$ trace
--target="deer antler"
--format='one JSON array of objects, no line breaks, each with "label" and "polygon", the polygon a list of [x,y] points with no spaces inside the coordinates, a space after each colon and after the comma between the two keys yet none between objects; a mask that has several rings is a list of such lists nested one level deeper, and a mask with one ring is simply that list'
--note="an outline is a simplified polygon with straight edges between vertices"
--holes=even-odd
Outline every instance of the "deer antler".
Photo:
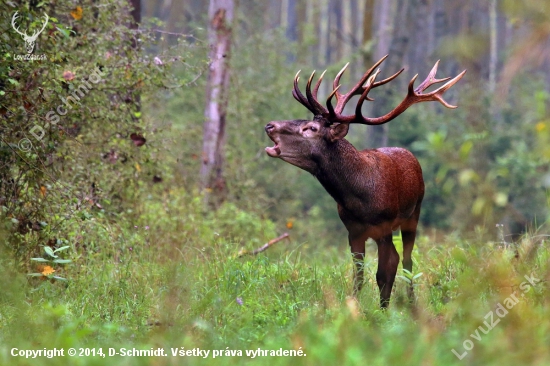
[{"label": "deer antler", "polygon": [[16,11],[12,18],[12,23],[11,21],[12,26],[16,32],[23,36],[25,40],[29,39],[33,40],[44,30],[47,25],[49,20],[49,16],[45,13],[44,15],[45,17],[45,21],[42,27],[39,31],[35,31],[32,36],[28,36],[25,31],[23,34],[18,28],[15,23],[15,22],[18,17],[18,12]]},{"label": "deer antler", "polygon": [[18,17],[18,12],[16,11],[13,16],[11,24],[15,31],[24,37],[28,37],[29,36],[25,33],[20,32],[18,28],[15,23],[15,22]]},{"label": "deer antler", "polygon": [[49,20],[49,16],[45,13],[44,12],[45,17],[45,21],[40,31],[35,32],[31,38],[35,38],[44,30],[47,25]]},{"label": "deer antler", "polygon": [[[438,101],[446,107],[454,109],[456,106],[451,105],[444,100],[442,94],[450,88],[464,76],[465,70],[452,79],[449,77],[442,79],[435,78],[439,61],[437,61],[425,80],[414,90],[414,83],[418,74],[413,77],[409,83],[407,95],[400,104],[384,116],[373,118],[363,117],[361,110],[362,105],[365,100],[373,101],[368,96],[370,90],[385,84],[396,78],[404,69],[381,81],[374,81],[381,69],[374,70],[387,58],[387,54],[377,62],[364,74],[356,85],[348,93],[344,94],[339,93],[340,86],[339,82],[349,63],[337,74],[333,82],[333,89],[327,100],[327,108],[323,107],[317,100],[317,94],[324,72],[311,92],[311,84],[315,71],[311,75],[306,86],[306,98],[300,91],[298,85],[299,78],[297,73],[294,80],[293,97],[317,116],[321,116],[331,123],[354,123],[370,125],[377,125],[387,123],[402,113],[409,107],[416,103],[431,101]],[[342,115],[346,104],[354,95],[361,95],[357,103],[354,115]],[[421,93],[432,85],[448,81],[438,89],[426,94]],[[336,107],[331,106],[333,96],[337,99]]]}]

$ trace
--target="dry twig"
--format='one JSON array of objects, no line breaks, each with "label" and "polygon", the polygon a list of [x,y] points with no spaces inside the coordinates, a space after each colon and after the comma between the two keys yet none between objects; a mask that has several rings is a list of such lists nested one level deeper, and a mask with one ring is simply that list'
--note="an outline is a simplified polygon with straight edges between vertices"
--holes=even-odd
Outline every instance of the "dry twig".
[{"label": "dry twig", "polygon": [[249,252],[245,250],[241,251],[238,255],[238,257],[241,257],[248,254],[251,255],[257,255],[257,254],[266,250],[271,246],[284,239],[290,238],[288,233],[285,233],[280,236],[276,238],[271,240],[262,246],[262,247],[258,248],[251,252]]}]

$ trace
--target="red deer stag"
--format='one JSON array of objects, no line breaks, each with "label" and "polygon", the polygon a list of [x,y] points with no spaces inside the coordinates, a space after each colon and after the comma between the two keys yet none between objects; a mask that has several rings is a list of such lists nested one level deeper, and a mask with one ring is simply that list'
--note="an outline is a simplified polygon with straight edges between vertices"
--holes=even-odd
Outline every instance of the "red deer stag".
[{"label": "red deer stag", "polygon": [[[265,126],[266,132],[275,145],[265,149],[269,156],[279,158],[314,175],[337,203],[339,215],[349,233],[348,237],[355,264],[353,295],[357,295],[363,284],[363,266],[366,239],[371,238],[376,241],[378,248],[378,265],[376,279],[380,292],[380,304],[384,309],[388,306],[399,260],[399,256],[392,241],[392,231],[400,228],[403,242],[403,268],[412,271],[412,253],[424,190],[424,184],[420,165],[412,153],[403,148],[389,147],[359,151],[344,138],[348,132],[350,124],[380,125],[389,122],[415,103],[431,101],[438,101],[448,108],[457,108],[443,100],[442,95],[463,77],[464,71],[434,91],[423,93],[431,85],[447,81],[452,78],[435,79],[439,60],[426,78],[415,90],[414,85],[417,75],[410,81],[407,95],[401,103],[386,115],[375,118],[363,117],[361,108],[365,100],[373,101],[368,95],[371,89],[381,86],[395,79],[404,69],[382,81],[375,81],[380,70],[374,71],[385,59],[387,55],[369,69],[347,94],[340,94],[340,79],[347,65],[335,77],[332,91],[326,100],[326,108],[318,102],[317,93],[323,77],[323,73],[312,90],[311,86],[315,70],[307,81],[305,97],[298,87],[299,73],[294,78],[293,97],[315,115],[312,120],[272,121]],[[354,95],[360,95],[353,115],[343,115],[345,105]],[[408,291],[409,299],[413,298],[412,284]],[[336,106],[331,105],[335,96]]]}]

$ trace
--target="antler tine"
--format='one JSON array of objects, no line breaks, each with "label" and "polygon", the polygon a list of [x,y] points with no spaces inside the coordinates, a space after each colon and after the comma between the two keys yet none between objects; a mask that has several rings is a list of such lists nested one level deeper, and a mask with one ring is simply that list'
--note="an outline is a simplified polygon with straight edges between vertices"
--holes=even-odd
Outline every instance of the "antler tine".
[{"label": "antler tine", "polygon": [[307,104],[307,100],[300,91],[299,88],[298,83],[300,78],[299,77],[301,70],[299,70],[296,74],[294,79],[294,83],[293,92],[292,90],[293,95],[299,102],[303,104]]},{"label": "antler tine", "polygon": [[314,114],[318,115],[321,114],[325,114],[328,112],[326,108],[321,105],[313,95],[311,89],[311,84],[314,77],[316,71],[314,70],[311,75],[306,85],[306,96],[309,103],[311,107],[315,110]]},{"label": "antler tine", "polygon": [[[389,77],[380,81],[376,82],[373,84],[371,89],[373,89],[377,87],[385,84],[393,80],[402,73],[405,69],[403,68],[397,72]],[[366,86],[362,86],[362,88],[360,88],[356,91],[354,95],[361,95],[364,91]],[[367,100],[369,100],[368,97]]]},{"label": "antler tine", "polygon": [[35,32],[33,36],[39,34],[44,30],[48,23],[49,17],[45,12],[44,16],[45,14],[45,21],[40,31]]},{"label": "antler tine", "polygon": [[333,82],[333,89],[335,89],[339,84],[340,79],[343,74],[346,70],[349,65],[349,61],[348,63],[346,63],[344,67],[339,71],[335,78]]},{"label": "antler tine", "polygon": [[397,72],[393,75],[385,79],[374,83],[372,87],[373,88],[383,85],[393,80],[402,73],[405,69],[403,68]]},{"label": "antler tine", "polygon": [[[414,83],[418,76],[418,74],[413,77],[409,83],[407,95],[399,105],[385,115],[380,117],[372,118],[366,118],[361,116],[361,118],[357,112],[354,119],[349,123],[357,123],[369,125],[378,125],[386,123],[392,120],[403,112],[412,105],[416,103],[431,101],[438,101],[448,108],[454,109],[457,106],[450,105],[442,98],[442,94],[460,80],[466,72],[466,69],[458,75],[436,90],[426,94],[422,94],[417,91],[421,88],[414,89]],[[426,84],[424,82],[420,85],[427,88]]]},{"label": "antler tine", "polygon": [[432,69],[427,77],[415,90],[415,92],[422,92],[432,85],[437,83],[444,82],[451,79],[450,77],[445,78],[441,79],[436,79],[435,77],[438,67],[440,59],[434,65]]},{"label": "antler tine", "polygon": [[[349,62],[345,64],[345,65],[338,73],[335,78],[333,82],[333,90],[337,90],[337,89],[340,84],[340,80],[343,74],[346,70],[349,65]],[[338,100],[341,98],[342,94],[338,92],[336,94],[337,101]]]},{"label": "antler tine", "polygon": [[303,99],[302,101],[296,91],[293,88],[292,93],[293,97],[299,102],[307,108],[313,113],[314,113],[310,108],[306,100],[304,103]]},{"label": "antler tine", "polygon": [[337,92],[341,85],[339,85],[335,88],[334,88],[330,95],[328,97],[326,102],[329,113],[329,117],[332,118],[336,117],[336,114],[333,107],[331,102],[332,98]]},{"label": "antler tine", "polygon": [[387,54],[377,62],[364,74],[356,85],[346,94],[342,95],[342,99],[338,101],[336,109],[337,113],[341,113],[349,100],[355,95],[356,95],[359,90],[363,93],[363,86],[372,73],[388,56]]},{"label": "antler tine", "polygon": [[356,106],[355,114],[355,118],[358,119],[363,119],[362,113],[361,111],[362,105],[365,99],[369,100],[373,100],[369,98],[368,99],[368,94],[370,91],[374,86],[375,82],[374,82],[377,76],[380,72],[380,69],[376,69],[378,70],[369,78],[367,85],[366,85],[362,94]]},{"label": "antler tine", "polygon": [[292,94],[295,99],[303,105],[309,110],[313,113],[315,114],[314,110],[306,98],[301,92],[298,85],[299,79],[299,74],[301,71],[300,69],[296,74],[294,80],[294,87],[292,91]]},{"label": "antler tine", "polygon": [[[404,71],[404,68],[403,68],[397,72],[393,75],[385,79],[374,83],[372,86],[371,90],[375,88],[383,85],[393,80],[398,76]],[[367,96],[366,99],[366,100],[370,101],[374,101],[375,100]],[[361,95],[365,88],[367,87],[363,87],[361,91]]]},{"label": "antler tine", "polygon": [[324,76],[327,70],[325,70],[320,76],[313,90],[313,97],[317,100],[318,90],[320,86]]},{"label": "antler tine", "polygon": [[25,33],[23,33],[20,31],[19,30],[15,23],[16,20],[19,16],[18,11],[16,11],[13,16],[12,19],[12,26],[17,33],[25,37],[27,37],[26,31]]},{"label": "antler tine", "polygon": [[[442,94],[450,88],[460,80],[466,72],[466,70],[464,70],[458,75],[454,78],[446,83],[436,90],[430,93],[426,94],[426,96],[430,96],[432,95],[442,104],[446,107],[452,109],[454,109],[458,107],[448,103],[442,98]],[[442,80],[447,80],[451,78],[446,78]]]},{"label": "antler tine", "polygon": [[414,84],[418,76],[416,73],[410,81],[408,87],[408,93],[407,97],[411,97],[415,95],[415,93]]},{"label": "antler tine", "polygon": [[375,87],[375,79],[378,74],[380,71],[380,69],[378,69],[376,73],[370,77],[369,78],[367,81],[367,83],[364,87],[363,92],[367,89],[368,86],[369,90],[366,95],[365,98],[366,100],[370,101],[374,101],[374,99],[373,99],[368,96],[368,92],[370,92],[371,89]]}]

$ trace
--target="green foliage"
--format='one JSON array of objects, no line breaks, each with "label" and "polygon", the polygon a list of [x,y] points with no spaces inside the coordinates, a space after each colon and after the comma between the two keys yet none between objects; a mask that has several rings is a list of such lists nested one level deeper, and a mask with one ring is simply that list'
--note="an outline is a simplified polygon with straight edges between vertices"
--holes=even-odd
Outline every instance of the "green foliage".
[{"label": "green foliage", "polygon": [[[427,188],[420,220],[424,227],[491,235],[496,223],[504,223],[507,230],[516,235],[531,225],[540,225],[548,219],[547,189],[550,161],[546,153],[550,127],[547,110],[548,98],[540,78],[527,75],[515,81],[507,99],[501,103],[482,86],[470,81],[470,70],[465,79],[449,92],[449,100],[459,105],[457,110],[445,109],[435,103],[414,106],[390,124],[389,145],[407,147],[420,159]],[[270,143],[263,129],[266,123],[275,119],[310,118],[309,113],[290,96],[291,79],[297,69],[312,70],[313,66],[301,63],[296,51],[301,45],[289,43],[280,32],[247,32],[248,27],[255,28],[253,19],[242,20],[244,31],[238,32],[232,60],[232,86],[228,120],[225,175],[229,192],[228,199],[243,209],[267,214],[281,226],[290,219],[296,222],[293,233],[306,242],[314,242],[322,236],[327,244],[345,242],[346,232],[337,215],[334,203],[317,181],[308,174],[278,160],[268,158],[262,149]],[[176,90],[167,101],[162,120],[171,121],[164,139],[171,156],[184,156],[182,160],[169,159],[180,174],[176,179],[187,186],[196,186],[199,171],[203,112],[204,86],[200,79],[195,87]],[[348,137],[359,148],[364,147],[364,132],[355,127]],[[394,106],[402,97],[401,93],[395,93]],[[329,73],[335,74],[334,65],[329,65]]]},{"label": "green foliage", "polygon": [[[31,261],[42,263],[50,263],[54,265],[67,264],[73,262],[69,259],[65,259],[61,258],[57,253],[63,252],[70,248],[70,245],[66,245],[55,249],[53,249],[49,246],[43,246],[46,258],[42,257],[31,258]],[[39,273],[31,273],[27,276],[36,277],[45,277],[57,280],[66,280],[65,278],[52,274],[56,271],[52,267],[48,266]]]},{"label": "green foliage", "polygon": [[[29,364],[27,359],[10,357],[10,348],[108,347],[234,349],[304,349],[304,358],[260,357],[255,362],[269,364],[502,364],[546,364],[550,359],[548,310],[549,251],[543,229],[510,245],[501,231],[496,242],[479,239],[499,221],[516,233],[515,223],[545,222],[549,205],[550,120],[547,109],[549,98],[540,79],[527,75],[516,83],[501,109],[494,109],[493,96],[474,84],[458,83],[459,110],[442,112],[438,105],[414,107],[391,125],[390,144],[410,148],[421,160],[427,187],[422,216],[423,225],[456,232],[451,237],[420,237],[414,253],[414,272],[399,276],[389,312],[378,309],[376,246],[370,244],[365,263],[366,284],[357,301],[350,299],[352,266],[344,228],[337,216],[335,203],[309,174],[264,154],[263,148],[270,143],[262,127],[271,120],[311,117],[290,95],[292,77],[298,69],[313,69],[298,52],[304,45],[289,43],[281,31],[263,32],[258,20],[238,15],[233,47],[225,174],[229,195],[217,211],[204,207],[202,194],[197,192],[202,130],[207,45],[200,29],[191,37],[170,40],[149,29],[159,21],[144,22],[139,31],[129,29],[126,0],[80,1],[81,15],[73,2],[64,0],[53,2],[4,2],[0,8],[7,15],[19,9],[24,25],[36,30],[45,11],[51,19],[34,52],[47,55],[46,61],[15,61],[13,55],[24,52],[22,40],[11,28],[10,17],[3,17],[0,50],[0,276],[5,279],[0,296],[0,359],[2,364]],[[542,280],[521,298],[517,306],[460,362],[453,354],[484,320],[484,316],[507,297],[531,274]],[[82,358],[69,359],[74,364],[199,364],[199,358]],[[46,116],[76,91],[95,69],[100,79],[57,123],[46,123]],[[257,256],[241,256],[285,232],[290,231],[290,241],[282,241]],[[472,38],[461,37],[459,57],[470,58]],[[405,292],[412,281],[418,298],[414,308],[409,307]],[[216,364],[242,364],[247,358],[227,357],[215,359]],[[35,365],[65,363],[68,359],[33,359]],[[364,139],[357,129],[348,137],[360,147]],[[39,140],[29,132],[36,124],[45,131]],[[306,46],[316,43],[314,32],[308,32]],[[395,245],[401,250],[400,236],[394,236]]]},{"label": "green foliage", "polygon": [[[479,98],[480,90],[474,85],[460,85],[460,108],[452,111],[440,108],[411,108],[401,120],[391,126],[390,139],[394,144],[409,147],[420,160],[426,185],[426,191],[421,219],[425,226],[465,231],[471,231],[476,228],[487,231],[498,223],[504,223],[507,229],[516,234],[524,230],[526,226],[544,223],[548,217],[547,192],[550,161],[545,153],[546,120],[548,115],[545,107],[549,100],[542,84],[527,76],[515,84],[509,103],[502,106],[498,114],[491,114],[488,99],[494,97]],[[535,98],[527,97],[526,84],[535,91]]]},{"label": "green foliage", "polygon": [[[2,94],[0,98],[0,195],[1,219],[12,222],[11,246],[21,255],[29,256],[42,243],[55,239],[62,221],[77,219],[87,220],[96,215],[114,217],[125,210],[130,210],[137,193],[152,183],[154,175],[162,176],[163,168],[155,168],[161,157],[153,126],[141,111],[141,104],[160,89],[180,87],[201,71],[202,64],[196,69],[182,62],[186,56],[185,42],[161,51],[158,47],[155,56],[142,51],[155,46],[161,41],[145,22],[140,32],[127,28],[130,23],[126,1],[106,0],[80,3],[78,12],[72,2],[64,1],[53,4],[42,2],[24,7],[16,2],[2,3],[2,9],[7,15],[19,11],[23,29],[41,21],[44,13],[50,15],[50,22],[37,41],[35,54],[46,56],[44,60],[27,61],[13,58],[24,51],[23,40],[11,27],[11,16],[3,17],[1,27],[7,31],[2,34],[0,75]],[[171,73],[173,64],[187,65],[178,78]]]},{"label": "green foliage", "polygon": [[[202,196],[179,191],[155,193],[136,207],[140,217],[124,227],[96,217],[63,229],[77,248],[86,248],[87,255],[74,257],[73,263],[66,267],[67,282],[43,282],[39,287],[25,280],[8,257],[0,255],[0,276],[11,278],[0,294],[0,357],[12,364],[28,364],[26,359],[9,355],[12,346],[20,349],[65,348],[101,348],[106,354],[109,347],[147,349],[162,347],[170,354],[170,348],[221,350],[302,349],[306,357],[256,357],[259,364],[356,364],[368,359],[371,364],[459,364],[463,362],[489,364],[543,364],[548,361],[548,287],[545,281],[550,273],[547,243],[536,236],[527,236],[516,246],[502,246],[501,242],[470,242],[449,236],[441,242],[422,236],[414,253],[416,305],[411,309],[406,298],[407,281],[397,281],[390,310],[382,312],[378,306],[378,289],[375,281],[376,263],[370,255],[365,262],[366,284],[357,301],[347,297],[351,292],[352,262],[346,247],[308,250],[294,240],[276,245],[258,256],[236,257],[241,244],[252,248],[274,235],[272,223],[228,205],[217,212],[202,212]],[[451,351],[463,352],[463,343],[486,320],[485,315],[516,291],[519,301],[498,324],[478,341],[474,340],[474,349],[460,362]],[[79,364],[176,364],[183,361],[170,355],[166,358],[81,357],[70,360]],[[250,358],[225,356],[206,360],[188,357],[185,364],[241,364]],[[251,220],[247,238],[241,237],[243,227],[216,225],[227,221],[230,216]],[[519,287],[527,275],[540,279],[521,297]],[[31,361],[33,365],[66,363],[67,357],[55,359],[38,358]]]}]

